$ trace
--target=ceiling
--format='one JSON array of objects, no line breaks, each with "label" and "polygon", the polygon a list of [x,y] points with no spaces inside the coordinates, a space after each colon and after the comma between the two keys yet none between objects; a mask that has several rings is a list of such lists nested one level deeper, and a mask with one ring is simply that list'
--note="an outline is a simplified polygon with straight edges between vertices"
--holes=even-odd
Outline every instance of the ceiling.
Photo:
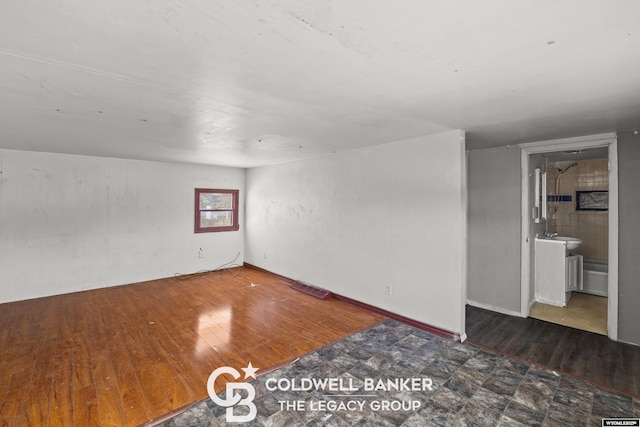
[{"label": "ceiling", "polygon": [[633,0],[604,1],[596,0],[483,0],[432,1],[420,0],[275,0],[271,1],[173,0],[136,1],[126,0],[3,0],[0,4],[0,148],[248,167],[280,163],[456,129],[467,131],[467,147],[471,149],[638,128],[640,124],[640,2]]}]

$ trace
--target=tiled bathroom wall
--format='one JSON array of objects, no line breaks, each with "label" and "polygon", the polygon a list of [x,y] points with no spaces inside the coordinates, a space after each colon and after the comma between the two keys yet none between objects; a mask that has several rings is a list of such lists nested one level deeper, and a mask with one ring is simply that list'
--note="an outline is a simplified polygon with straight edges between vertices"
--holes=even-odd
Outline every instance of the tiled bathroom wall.
[{"label": "tiled bathroom wall", "polygon": [[[608,190],[608,159],[603,159],[562,162],[547,162],[547,195],[552,196],[564,196],[557,202],[550,199],[547,203],[547,231],[551,233],[555,232],[563,236],[576,237],[582,239],[583,243],[575,252],[589,259],[608,260],[608,211],[602,211],[576,210],[576,191],[587,190]],[[575,162],[577,165],[566,170],[565,174],[560,174],[556,168],[563,170]],[[559,174],[558,191],[556,194],[556,178]]]}]

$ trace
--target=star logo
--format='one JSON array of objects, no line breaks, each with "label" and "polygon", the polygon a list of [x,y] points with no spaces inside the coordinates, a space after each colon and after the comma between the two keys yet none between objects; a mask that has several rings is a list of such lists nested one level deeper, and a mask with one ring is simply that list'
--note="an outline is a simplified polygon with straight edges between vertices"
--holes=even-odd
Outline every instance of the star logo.
[{"label": "star logo", "polygon": [[256,377],[256,371],[258,371],[260,369],[258,368],[253,367],[251,362],[249,362],[247,367],[245,368],[241,368],[245,373],[244,379],[250,378],[251,377],[255,379]]},{"label": "star logo", "polygon": [[[226,408],[226,420],[228,423],[243,422],[248,422],[254,420],[257,414],[257,408],[253,401],[255,397],[255,388],[248,382],[236,382],[230,381],[225,384],[225,393],[216,393],[215,387],[215,383],[221,375],[229,375],[237,380],[242,376],[235,368],[224,366],[216,369],[212,372],[207,381],[207,390],[212,401],[220,407]],[[253,367],[250,362],[247,368],[241,368],[245,373],[245,379],[249,377],[255,378],[255,372],[259,369]],[[235,407],[242,407],[247,408],[238,413],[234,412]],[[239,393],[237,393],[238,390],[243,390],[245,394],[245,398]]]}]

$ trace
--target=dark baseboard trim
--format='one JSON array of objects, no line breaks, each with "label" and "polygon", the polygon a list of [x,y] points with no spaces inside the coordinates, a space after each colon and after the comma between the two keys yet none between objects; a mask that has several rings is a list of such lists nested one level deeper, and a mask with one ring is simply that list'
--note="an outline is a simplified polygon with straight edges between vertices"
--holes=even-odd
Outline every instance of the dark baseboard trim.
[{"label": "dark baseboard trim", "polygon": [[421,322],[417,321],[381,308],[364,303],[338,294],[332,293],[333,297],[359,307],[364,308],[375,313],[401,322],[417,328],[431,333],[438,336],[460,342],[460,334],[446,330]]},{"label": "dark baseboard trim", "polygon": [[[434,334],[438,336],[460,342],[461,340],[460,334],[446,330],[421,322],[417,321],[381,308],[364,303],[332,292],[331,294],[334,298],[345,302],[368,310],[375,313],[401,322],[417,328]],[[245,262],[243,266],[255,269],[259,271],[273,275],[279,278],[284,282],[290,285],[298,282],[297,281],[262,268]]]},{"label": "dark baseboard trim", "polygon": [[298,282],[297,281],[270,271],[265,269],[246,262],[244,262],[243,265],[245,267],[251,268],[277,277],[287,284],[291,285]]}]

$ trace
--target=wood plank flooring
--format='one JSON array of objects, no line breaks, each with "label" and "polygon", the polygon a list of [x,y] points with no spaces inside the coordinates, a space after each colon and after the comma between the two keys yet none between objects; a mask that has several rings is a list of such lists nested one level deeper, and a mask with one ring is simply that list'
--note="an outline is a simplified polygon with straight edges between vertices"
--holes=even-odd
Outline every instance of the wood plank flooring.
[{"label": "wood plank flooring", "polygon": [[616,390],[640,396],[640,347],[613,341],[604,336],[542,321],[537,319],[516,317],[474,307],[466,306],[466,331],[469,342],[474,343],[557,370],[561,371]]},{"label": "wood plank flooring", "polygon": [[277,277],[247,266],[195,276],[186,276],[5,304],[0,307],[0,425],[76,426],[136,426],[207,397],[206,382],[213,369],[221,366],[244,367],[250,362],[263,370],[281,364],[381,321],[384,317],[335,299],[320,300],[291,289]]}]

